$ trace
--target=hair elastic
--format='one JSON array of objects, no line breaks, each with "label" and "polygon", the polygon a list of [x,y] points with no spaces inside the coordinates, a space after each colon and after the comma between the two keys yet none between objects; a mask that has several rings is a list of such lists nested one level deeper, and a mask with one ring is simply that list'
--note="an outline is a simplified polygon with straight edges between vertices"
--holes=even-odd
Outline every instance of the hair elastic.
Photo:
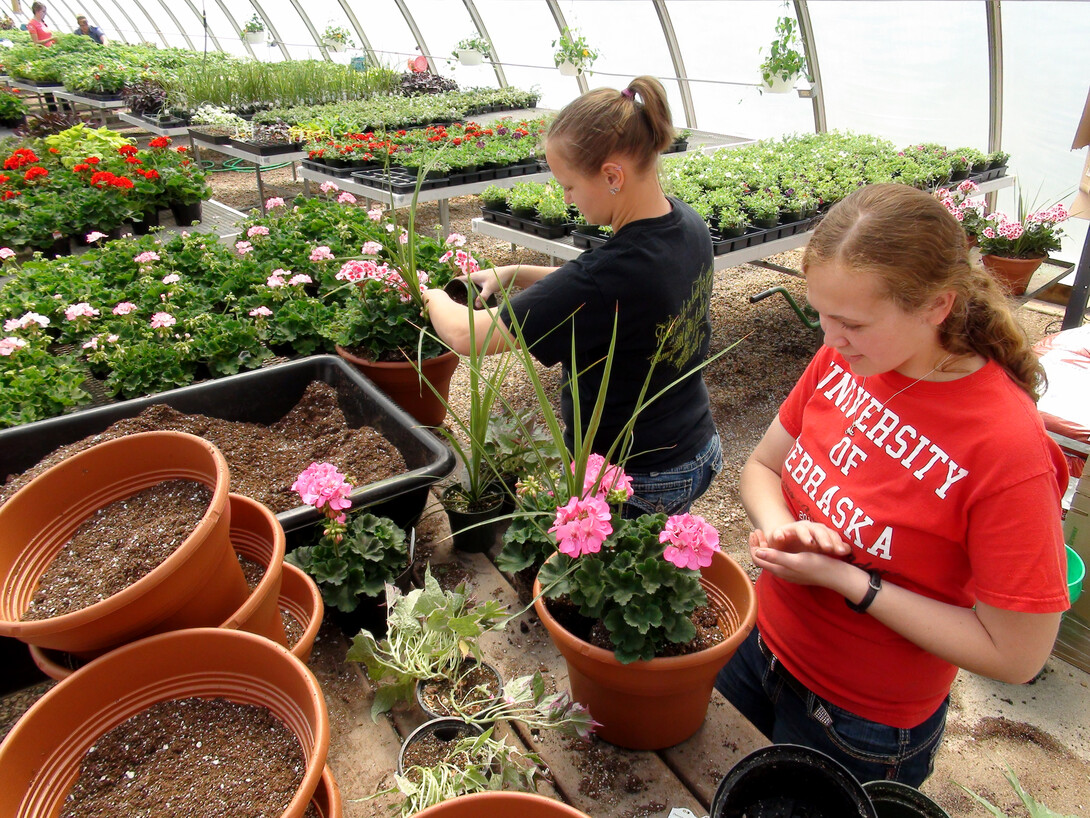
[{"label": "hair elastic", "polygon": [[631,88],[627,88],[619,92],[626,98],[634,100],[637,93]]}]

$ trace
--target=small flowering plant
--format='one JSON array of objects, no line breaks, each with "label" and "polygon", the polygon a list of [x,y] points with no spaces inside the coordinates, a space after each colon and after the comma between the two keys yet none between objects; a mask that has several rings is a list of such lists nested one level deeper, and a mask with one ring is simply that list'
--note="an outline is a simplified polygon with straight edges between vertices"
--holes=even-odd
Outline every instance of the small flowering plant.
[{"label": "small flowering plant", "polygon": [[347,512],[351,507],[350,493],[354,487],[333,464],[315,462],[300,474],[292,486],[304,503],[320,511],[326,517],[319,540],[314,544],[296,548],[286,558],[288,562],[307,572],[319,586],[325,603],[349,614],[356,609],[362,596],[376,597],[382,593],[385,585],[407,569],[411,561],[412,542],[392,520],[367,513],[355,515],[349,521]]},{"label": "small flowering plant", "polygon": [[979,196],[979,185],[969,180],[964,180],[954,189],[941,188],[936,191],[935,195],[952,215],[960,222],[967,235],[979,239],[981,233],[988,224],[984,219],[985,203],[983,197]]},{"label": "small flowering plant", "polygon": [[1057,226],[1068,219],[1068,211],[1061,202],[1053,206],[1024,215],[1017,220],[1012,220],[1005,214],[997,212],[986,215],[979,234],[979,245],[982,254],[1011,258],[1027,259],[1045,257],[1049,252],[1060,249],[1062,230]]}]

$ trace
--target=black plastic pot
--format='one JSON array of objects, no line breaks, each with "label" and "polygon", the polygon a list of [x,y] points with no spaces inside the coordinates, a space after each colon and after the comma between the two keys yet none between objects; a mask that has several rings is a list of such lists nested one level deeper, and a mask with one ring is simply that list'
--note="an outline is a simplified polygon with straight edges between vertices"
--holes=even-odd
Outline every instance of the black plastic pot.
[{"label": "black plastic pot", "polygon": [[404,761],[407,748],[411,747],[414,743],[429,735],[434,735],[440,742],[453,744],[465,737],[481,735],[484,731],[480,726],[465,722],[460,719],[447,717],[428,721],[418,727],[409,734],[404,741],[399,752],[398,763],[398,775],[404,775],[405,768]]},{"label": "black plastic pot", "polygon": [[[118,420],[133,417],[152,404],[166,404],[183,413],[198,413],[226,420],[271,424],[287,413],[296,404],[312,380],[328,383],[337,390],[339,403],[348,423],[354,428],[369,424],[400,450],[409,471],[376,483],[359,486],[349,495],[354,509],[366,507],[374,514],[392,518],[401,527],[408,528],[424,508],[430,486],[453,470],[454,458],[450,450],[386,397],[367,379],[337,357],[323,354],[114,404],[81,411],[0,431],[0,479],[25,471],[59,447],[99,433]],[[311,506],[300,506],[276,515],[287,533],[319,522],[324,518]]]},{"label": "black plastic pot", "polygon": [[455,490],[461,490],[456,485],[445,490],[440,499],[447,514],[452,535],[454,549],[468,553],[484,553],[489,551],[497,540],[497,529],[499,522],[496,518],[502,515],[502,496],[497,492],[494,504],[486,509],[472,512],[460,511],[449,506],[449,496]]},{"label": "black plastic pot", "polygon": [[948,813],[930,798],[911,786],[893,781],[872,781],[864,784],[863,788],[871,800],[878,818],[950,818]]},{"label": "black plastic pot", "polygon": [[202,202],[200,201],[190,204],[184,204],[176,202],[170,203],[170,209],[178,226],[189,226],[202,220]]},{"label": "black plastic pot", "polygon": [[[450,717],[450,712],[440,712],[433,709],[426,703],[423,697],[423,686],[428,683],[418,679],[414,690],[415,700],[422,711],[431,719],[437,719]],[[502,695],[503,685],[503,680],[501,675],[495,667],[487,663],[478,663],[472,659],[467,659],[463,663],[460,673],[466,672],[468,664],[471,668],[478,665],[498,681],[500,695]]]},{"label": "black plastic pot", "polygon": [[711,808],[711,818],[857,818],[877,818],[874,807],[859,781],[838,762],[821,752],[797,745],[782,744],[764,747],[751,753],[737,763],[719,784]]},{"label": "black plastic pot", "polygon": [[133,231],[134,235],[146,235],[151,232],[151,228],[160,226],[160,214],[156,207],[141,214],[140,218],[133,220]]}]

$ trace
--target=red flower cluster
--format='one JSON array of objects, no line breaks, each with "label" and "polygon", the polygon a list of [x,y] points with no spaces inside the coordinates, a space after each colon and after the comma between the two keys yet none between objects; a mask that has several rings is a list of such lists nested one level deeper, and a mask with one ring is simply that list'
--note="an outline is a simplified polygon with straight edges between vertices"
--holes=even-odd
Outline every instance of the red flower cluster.
[{"label": "red flower cluster", "polygon": [[117,150],[121,156],[129,157],[133,156],[139,151],[135,146],[130,144],[120,146]]},{"label": "red flower cluster", "polygon": [[164,136],[159,136],[149,141],[149,147],[159,149],[168,147],[171,143],[171,138]]},{"label": "red flower cluster", "polygon": [[156,169],[148,169],[134,168],[134,173],[144,176],[146,179],[151,180],[160,178],[160,175]]},{"label": "red flower cluster", "polygon": [[134,156],[128,156],[124,159],[126,163],[134,165],[142,165],[142,161]]},{"label": "red flower cluster", "polygon": [[17,196],[21,195],[20,191],[8,190],[2,194],[2,199],[6,201]]},{"label": "red flower cluster", "polygon": [[31,183],[35,178],[47,176],[49,172],[44,167],[38,166],[34,166],[27,170],[24,175],[24,180]]},{"label": "red flower cluster", "polygon": [[8,159],[6,159],[3,166],[5,170],[17,170],[27,165],[33,164],[41,160],[29,149],[25,148],[21,148],[15,150]]},{"label": "red flower cluster", "polygon": [[131,179],[122,176],[118,176],[108,171],[100,171],[93,174],[90,180],[90,184],[96,187],[103,188],[109,186],[116,187],[122,189],[128,189],[133,187],[133,183]]}]

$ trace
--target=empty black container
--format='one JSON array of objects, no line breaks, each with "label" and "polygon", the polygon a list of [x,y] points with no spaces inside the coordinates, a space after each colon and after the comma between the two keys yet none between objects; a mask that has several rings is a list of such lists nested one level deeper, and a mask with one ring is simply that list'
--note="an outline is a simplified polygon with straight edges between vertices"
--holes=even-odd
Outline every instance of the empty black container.
[{"label": "empty black container", "polygon": [[893,781],[872,781],[864,784],[863,787],[873,803],[877,818],[950,818],[947,812],[931,799],[911,786]]},{"label": "empty black container", "polygon": [[873,804],[860,783],[843,765],[821,752],[797,745],[781,744],[764,747],[751,753],[738,762],[720,782],[712,803],[711,818],[854,818],[877,818]]}]

